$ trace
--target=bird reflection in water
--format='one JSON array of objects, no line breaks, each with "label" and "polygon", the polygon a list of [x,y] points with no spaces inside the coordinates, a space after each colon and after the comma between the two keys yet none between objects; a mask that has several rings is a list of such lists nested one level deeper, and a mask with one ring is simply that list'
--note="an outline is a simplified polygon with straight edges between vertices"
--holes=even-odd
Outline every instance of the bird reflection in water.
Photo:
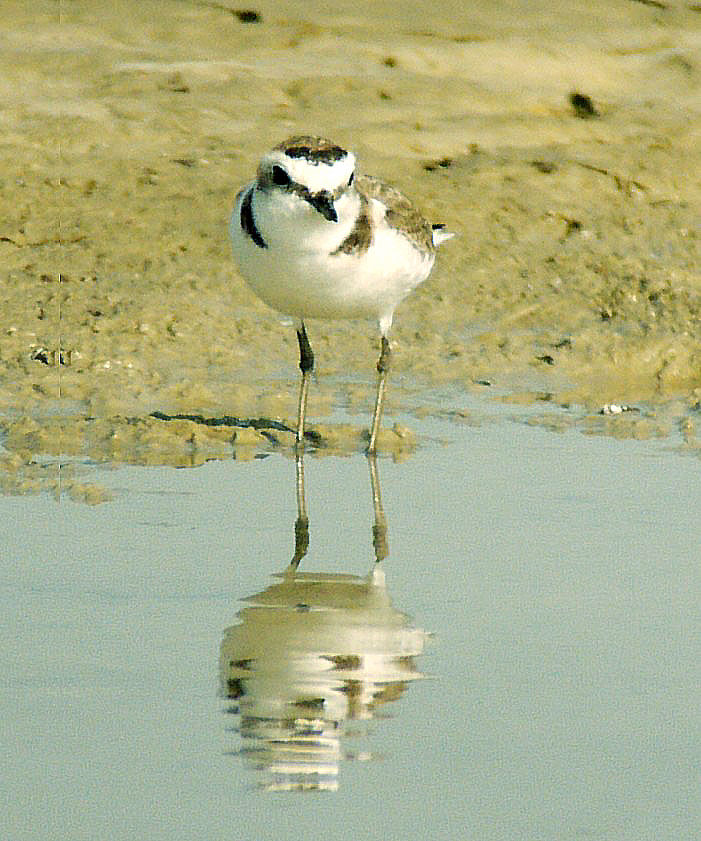
[{"label": "bird reflection in water", "polygon": [[385,716],[388,704],[399,699],[412,681],[422,677],[415,664],[429,635],[425,631],[411,626],[407,616],[391,606],[381,562],[388,556],[387,526],[380,493],[376,458],[368,455],[374,512],[373,537],[375,559],[368,575],[301,572],[297,569],[308,548],[309,526],[305,501],[303,452],[296,456],[297,519],[295,525],[295,551],[292,561],[268,588],[243,600],[248,603],[238,614],[239,623],[225,630],[220,652],[221,691],[228,702],[227,712],[237,716],[242,755],[246,764],[259,772],[259,785],[270,791],[337,790],[341,759],[372,759],[372,753],[344,747],[350,738],[363,736],[361,723]]}]

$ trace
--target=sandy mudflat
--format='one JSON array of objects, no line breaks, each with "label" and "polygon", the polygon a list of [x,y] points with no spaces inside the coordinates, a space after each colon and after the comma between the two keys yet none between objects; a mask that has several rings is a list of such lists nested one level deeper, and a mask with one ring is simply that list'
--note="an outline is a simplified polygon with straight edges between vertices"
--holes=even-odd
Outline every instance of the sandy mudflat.
[{"label": "sandy mudflat", "polygon": [[[497,2],[479,10],[439,1],[428,18],[424,3],[335,3],[330,18],[327,3],[252,3],[259,19],[246,23],[222,2],[6,2],[0,48],[1,261],[0,402],[6,449],[2,466],[8,489],[37,481],[30,463],[37,455],[63,454],[163,464],[230,453],[233,438],[252,449],[267,442],[259,432],[151,419],[150,412],[289,419],[294,414],[297,350],[293,331],[246,290],[229,255],[225,224],[236,192],[251,176],[261,151],[294,132],[322,133],[355,150],[365,171],[387,178],[416,200],[431,219],[444,222],[460,235],[441,250],[432,278],[400,308],[395,322],[396,368],[388,409],[419,408],[424,414],[459,408],[466,390],[544,403],[544,411],[575,404],[585,417],[611,401],[642,406],[664,425],[683,423],[693,439],[701,392],[701,280],[699,269],[701,190],[701,6],[690,2]],[[360,413],[348,447],[359,447],[373,388],[376,343],[374,325],[313,322],[308,326],[319,364],[309,415],[322,420],[339,403]],[[451,406],[420,399],[437,385],[453,397]],[[583,96],[578,110],[569,101],[573,91]]]}]

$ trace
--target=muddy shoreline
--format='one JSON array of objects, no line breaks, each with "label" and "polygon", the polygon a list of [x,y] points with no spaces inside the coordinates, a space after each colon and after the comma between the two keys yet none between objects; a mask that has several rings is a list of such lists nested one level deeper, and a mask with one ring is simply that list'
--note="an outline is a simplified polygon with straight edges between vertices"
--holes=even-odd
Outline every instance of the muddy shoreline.
[{"label": "muddy shoreline", "polygon": [[[7,5],[0,60],[2,189],[0,203],[3,326],[0,332],[0,416],[4,486],[9,493],[45,481],[32,464],[39,455],[172,464],[186,448],[216,457],[271,444],[260,432],[177,427],[149,417],[153,411],[289,421],[294,413],[297,370],[295,334],[249,292],[237,275],[228,250],[226,223],[237,189],[251,177],[261,151],[293,132],[323,133],[356,150],[362,169],[393,182],[458,236],[441,250],[433,276],[397,311],[395,368],[384,447],[405,447],[406,435],[392,433],[392,412],[414,407],[419,415],[461,412],[461,394],[476,392],[521,405],[543,403],[543,418],[576,406],[584,423],[608,403],[632,404],[664,429],[682,428],[695,441],[701,397],[701,279],[699,275],[701,16],[693,3],[593,5],[495,3],[490,13],[437,7],[430,23],[410,4],[341,4],[330,21],[322,4],[259,3],[256,20],[244,21],[225,5],[171,1],[163,3],[88,3]],[[314,322],[309,327],[319,366],[309,413],[321,435],[338,443],[329,450],[361,450],[373,388],[376,339],[373,325]],[[323,422],[339,404],[358,414],[358,426],[344,431]],[[408,399],[422,390],[442,389],[450,405]],[[635,422],[613,418],[612,433]]]}]

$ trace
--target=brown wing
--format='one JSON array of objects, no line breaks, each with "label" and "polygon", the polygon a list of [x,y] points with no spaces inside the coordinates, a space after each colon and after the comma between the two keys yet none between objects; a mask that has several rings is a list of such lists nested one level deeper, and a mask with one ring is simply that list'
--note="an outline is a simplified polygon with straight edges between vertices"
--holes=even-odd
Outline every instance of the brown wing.
[{"label": "brown wing", "polygon": [[387,207],[386,218],[389,225],[400,230],[421,249],[430,253],[434,251],[432,226],[406,196],[393,187],[372,176],[362,175],[357,178],[356,185],[358,192],[370,199],[376,199]]}]

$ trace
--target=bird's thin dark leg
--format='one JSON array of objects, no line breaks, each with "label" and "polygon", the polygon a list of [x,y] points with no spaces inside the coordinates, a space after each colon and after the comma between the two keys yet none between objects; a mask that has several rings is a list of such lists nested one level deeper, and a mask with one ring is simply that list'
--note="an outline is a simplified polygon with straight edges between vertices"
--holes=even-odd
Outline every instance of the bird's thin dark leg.
[{"label": "bird's thin dark leg", "polygon": [[381,498],[380,485],[377,467],[377,461],[375,453],[368,453],[374,513],[373,536],[373,544],[377,563],[387,558],[389,551],[387,532],[387,522]]},{"label": "bird's thin dark leg", "polygon": [[308,339],[304,323],[300,321],[300,327],[297,331],[298,340],[300,352],[300,360],[299,365],[302,375],[299,394],[297,430],[296,441],[298,446],[302,446],[304,439],[304,426],[309,379],[314,367],[314,355]]},{"label": "bird's thin dark leg", "polygon": [[381,350],[377,365],[378,377],[377,394],[370,435],[370,439],[367,451],[370,454],[375,453],[376,449],[376,441],[382,416],[385,394],[387,374],[390,368],[391,352],[389,340],[383,335],[381,339]]},{"label": "bird's thin dark leg", "polygon": [[295,546],[294,555],[290,565],[291,570],[296,570],[302,558],[306,555],[309,542],[309,522],[306,509],[304,478],[303,449],[299,447],[296,454],[296,487],[297,509],[297,518],[295,522]]}]

